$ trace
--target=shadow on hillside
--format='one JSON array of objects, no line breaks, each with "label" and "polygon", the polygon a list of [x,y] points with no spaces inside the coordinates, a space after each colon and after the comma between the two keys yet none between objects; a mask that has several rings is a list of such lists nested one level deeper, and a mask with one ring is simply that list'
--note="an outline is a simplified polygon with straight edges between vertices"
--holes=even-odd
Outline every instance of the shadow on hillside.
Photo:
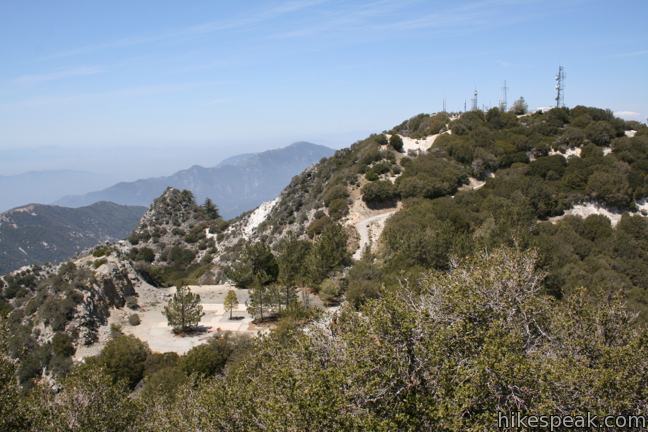
[{"label": "shadow on hillside", "polygon": [[392,208],[396,208],[397,206],[397,199],[392,199],[394,200],[390,200],[378,202],[373,201],[365,204],[370,209],[375,210],[379,210]]},{"label": "shadow on hillside", "polygon": [[174,335],[184,337],[187,336],[196,336],[207,333],[211,328],[210,326],[198,325],[200,326],[193,327],[193,328],[182,331],[174,331]]}]

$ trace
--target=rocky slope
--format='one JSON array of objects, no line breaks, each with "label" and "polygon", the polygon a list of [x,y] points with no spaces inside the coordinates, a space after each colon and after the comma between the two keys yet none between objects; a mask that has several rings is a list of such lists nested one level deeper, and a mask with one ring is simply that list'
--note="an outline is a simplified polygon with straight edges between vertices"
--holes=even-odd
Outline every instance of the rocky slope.
[{"label": "rocky slope", "polygon": [[246,154],[227,159],[215,167],[207,168],[197,165],[167,177],[149,178],[136,181],[119,183],[106,189],[82,195],[64,197],[56,203],[73,207],[90,204],[99,201],[109,201],[121,204],[148,206],[168,187],[193,191],[198,202],[202,202],[208,197],[217,203],[224,218],[232,218],[245,211],[253,209],[262,202],[273,199],[290,181],[292,177],[307,167],[332,154],[333,150],[324,146],[303,142],[299,142],[283,148],[255,154]]},{"label": "rocky slope", "polygon": [[145,209],[141,207],[124,206],[106,202],[100,202],[87,207],[71,208],[38,204],[32,204],[14,209],[0,214],[0,275],[25,265],[63,261],[84,250],[100,243],[125,238],[134,228]]}]

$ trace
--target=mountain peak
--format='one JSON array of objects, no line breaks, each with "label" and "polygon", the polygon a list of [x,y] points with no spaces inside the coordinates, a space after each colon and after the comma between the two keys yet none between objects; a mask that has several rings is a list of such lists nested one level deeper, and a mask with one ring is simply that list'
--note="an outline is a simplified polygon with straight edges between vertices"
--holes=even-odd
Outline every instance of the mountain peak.
[{"label": "mountain peak", "polygon": [[[208,168],[196,165],[168,176],[121,183],[106,189],[81,196],[62,198],[57,204],[77,207],[104,200],[121,204],[149,206],[156,198],[170,196],[184,189],[190,190],[195,196],[198,203],[210,197],[218,206],[224,218],[232,218],[257,207],[260,203],[274,199],[291,180],[296,175],[306,168],[333,154],[333,150],[327,147],[307,142],[301,141],[282,148],[256,153],[244,154],[226,159],[216,166]],[[177,192],[169,192],[168,186],[173,187]]]}]

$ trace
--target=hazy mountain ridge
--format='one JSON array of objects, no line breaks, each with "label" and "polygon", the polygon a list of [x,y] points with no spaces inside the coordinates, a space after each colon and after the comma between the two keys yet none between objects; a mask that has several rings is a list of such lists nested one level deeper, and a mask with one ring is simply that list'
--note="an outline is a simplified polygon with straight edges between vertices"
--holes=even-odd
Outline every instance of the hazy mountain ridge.
[{"label": "hazy mountain ridge", "polygon": [[208,168],[196,165],[167,177],[160,177],[143,179],[132,182],[122,182],[103,190],[82,195],[62,197],[56,204],[77,207],[99,201],[109,201],[125,205],[149,205],[169,187],[191,190],[199,203],[209,197],[216,203],[225,218],[231,218],[256,207],[262,202],[274,198],[290,181],[296,175],[307,167],[332,154],[333,150],[324,146],[303,142],[299,142],[286,147],[254,154],[245,154],[226,159],[214,167]]},{"label": "hazy mountain ridge", "polygon": [[100,188],[105,187],[115,181],[115,178],[109,175],[75,170],[50,170],[46,171],[32,171],[19,174],[6,176],[0,175],[0,212],[28,203],[36,202],[41,203],[50,203],[64,194],[82,194]]},{"label": "hazy mountain ridge", "polygon": [[105,241],[113,241],[126,237],[137,223],[146,209],[142,207],[124,206],[106,202],[99,202],[90,206],[78,208],[70,208],[39,204],[30,204],[0,214],[0,273],[4,273],[25,265],[61,261],[69,258],[83,250]]}]

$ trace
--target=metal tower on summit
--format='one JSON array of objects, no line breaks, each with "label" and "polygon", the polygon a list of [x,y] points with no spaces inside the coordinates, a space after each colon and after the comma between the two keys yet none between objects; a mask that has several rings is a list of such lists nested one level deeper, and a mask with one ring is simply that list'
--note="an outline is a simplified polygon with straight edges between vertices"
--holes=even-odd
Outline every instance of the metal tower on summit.
[{"label": "metal tower on summit", "polygon": [[504,112],[507,111],[508,105],[508,88],[507,83],[505,80],[502,89],[502,98],[501,98],[499,106],[500,110]]},{"label": "metal tower on summit", "polygon": [[556,95],[555,99],[556,103],[556,108],[564,107],[564,89],[565,75],[565,71],[563,66],[559,66],[558,74],[555,77],[555,83]]},{"label": "metal tower on summit", "polygon": [[479,109],[478,106],[478,92],[475,88],[474,92],[472,100],[471,98],[472,105],[472,109],[473,111],[477,111]]}]

